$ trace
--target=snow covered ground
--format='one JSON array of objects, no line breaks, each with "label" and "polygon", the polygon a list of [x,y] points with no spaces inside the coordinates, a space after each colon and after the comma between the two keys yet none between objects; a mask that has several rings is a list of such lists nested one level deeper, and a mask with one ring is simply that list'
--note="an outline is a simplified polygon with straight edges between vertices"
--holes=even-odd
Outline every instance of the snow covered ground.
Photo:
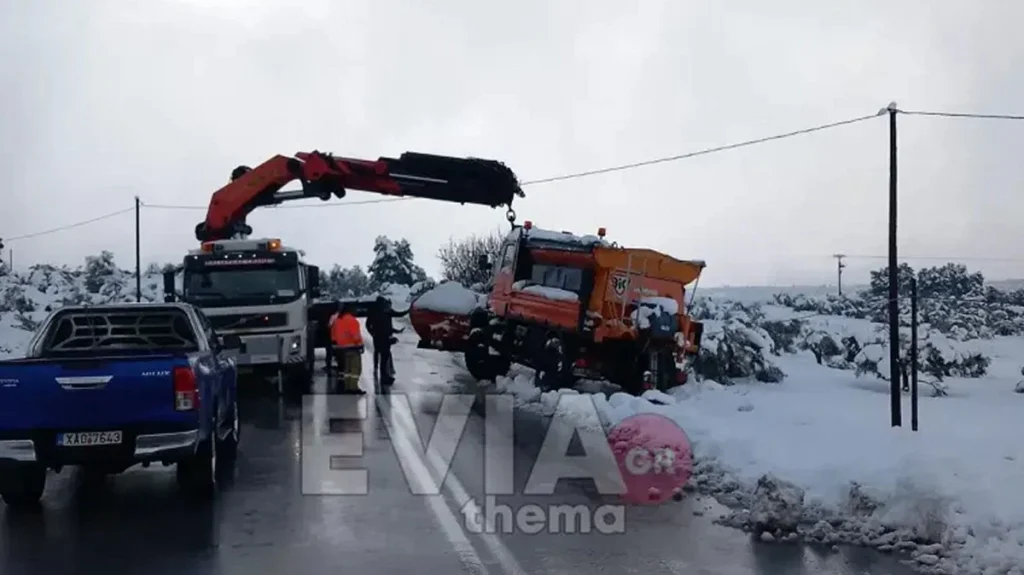
[{"label": "snow covered ground", "polygon": [[[1001,337],[990,340],[947,343],[961,350],[977,350],[992,359],[986,377],[969,379],[947,378],[943,383],[947,395],[935,398],[927,385],[920,386],[920,432],[911,432],[909,393],[903,396],[903,428],[890,427],[889,382],[818,364],[811,350],[771,357],[786,376],[781,385],[738,380],[727,386],[708,379],[662,393],[652,391],[639,398],[620,393],[593,398],[607,427],[637,413],[660,413],[673,419],[686,431],[694,445],[695,471],[691,487],[716,496],[733,511],[722,522],[759,533],[764,540],[799,540],[830,544],[849,543],[874,547],[887,552],[904,552],[923,572],[950,573],[1018,574],[1024,572],[1024,418],[1024,395],[1013,393],[1024,357],[1024,337]],[[522,371],[496,382],[500,390],[515,395],[523,407],[551,414],[559,409],[572,410],[572,404],[560,403],[561,392],[542,392],[533,386],[532,374]],[[837,340],[849,334],[868,340],[877,326],[865,320],[819,315],[808,319],[811,330],[824,330]],[[766,319],[778,320],[805,315],[779,306],[764,306]]]},{"label": "snow covered ground", "polygon": [[[904,396],[904,428],[890,428],[888,383],[871,374],[817,360],[814,351],[798,344],[789,353],[767,331],[768,323],[800,318],[802,341],[819,341],[822,333],[838,342],[850,334],[866,345],[856,360],[884,355],[884,348],[870,343],[877,326],[866,320],[799,312],[776,305],[764,305],[758,314],[731,311],[706,319],[709,347],[739,333],[785,375],[779,383],[761,383],[753,377],[730,377],[725,385],[707,378],[664,393],[592,395],[606,425],[612,425],[633,414],[651,412],[669,416],[685,430],[694,444],[695,468],[691,488],[714,495],[732,510],[721,521],[756,533],[766,540],[803,540],[828,544],[853,543],[906,554],[921,570],[940,573],[1024,574],[1024,418],[1024,394],[1013,393],[1024,361],[1024,336],[1005,336],[985,340],[953,341],[932,333],[929,340],[956,357],[978,351],[991,361],[982,378],[944,377],[945,396],[933,397],[930,387],[921,385],[919,433],[909,431],[909,400]],[[134,300],[134,279],[118,270],[99,275],[40,267],[30,273],[0,276],[0,357],[17,354],[31,336],[32,325],[65,301]],[[515,396],[522,408],[549,414],[566,408],[558,393],[538,391],[529,370],[517,368],[496,383],[500,390]],[[774,292],[802,293],[794,289],[756,288],[701,289],[702,296],[712,295],[716,306],[768,300]],[[422,288],[392,287],[387,293],[401,310]],[[158,298],[159,277],[143,280],[144,297]]]}]

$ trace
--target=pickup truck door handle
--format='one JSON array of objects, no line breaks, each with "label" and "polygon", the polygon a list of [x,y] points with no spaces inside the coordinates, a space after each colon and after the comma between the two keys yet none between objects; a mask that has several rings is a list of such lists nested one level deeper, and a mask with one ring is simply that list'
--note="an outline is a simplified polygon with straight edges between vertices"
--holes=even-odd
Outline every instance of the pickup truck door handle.
[{"label": "pickup truck door handle", "polygon": [[92,389],[103,388],[114,377],[111,375],[103,376],[86,376],[56,377],[55,380],[65,389],[71,390]]}]

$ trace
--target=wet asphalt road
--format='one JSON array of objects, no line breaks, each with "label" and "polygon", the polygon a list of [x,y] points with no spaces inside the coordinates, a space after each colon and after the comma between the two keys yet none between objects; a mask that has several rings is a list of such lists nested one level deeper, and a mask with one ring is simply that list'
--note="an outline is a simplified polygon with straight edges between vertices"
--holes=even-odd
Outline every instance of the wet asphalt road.
[{"label": "wet asphalt road", "polygon": [[[756,543],[749,536],[714,524],[705,512],[713,503],[696,497],[659,507],[627,509],[625,534],[598,533],[473,533],[459,510],[467,496],[484,502],[483,441],[486,420],[471,413],[441,495],[413,495],[409,485],[430,487],[430,460],[412,455],[417,430],[424,442],[431,430],[442,394],[470,386],[462,377],[451,378],[452,359],[437,352],[396,346],[397,391],[413,391],[408,414],[396,402],[375,410],[372,396],[362,401],[368,417],[360,421],[332,421],[326,414],[326,395],[307,399],[307,409],[270,397],[247,397],[242,404],[242,446],[235,479],[212,504],[193,503],[176,490],[172,469],[136,469],[93,486],[69,470],[51,477],[41,511],[14,513],[0,506],[0,575],[105,573],[212,574],[286,573],[293,575],[333,573],[562,573],[811,574],[909,574],[894,558],[859,549],[830,550]],[[369,490],[363,495],[318,495],[339,484],[328,457],[311,449],[343,430],[363,433],[361,457],[333,460],[335,465],[367,468]],[[516,419],[517,445],[507,454],[515,460],[515,493],[520,493],[544,434],[543,420]],[[517,509],[526,504],[582,504],[593,508],[603,503],[582,486],[567,483],[548,496],[505,495],[496,500]],[[365,357],[364,372],[372,371],[371,357]],[[398,456],[409,462],[406,477]],[[374,387],[367,372],[363,388]],[[320,375],[316,387],[326,384]]]}]

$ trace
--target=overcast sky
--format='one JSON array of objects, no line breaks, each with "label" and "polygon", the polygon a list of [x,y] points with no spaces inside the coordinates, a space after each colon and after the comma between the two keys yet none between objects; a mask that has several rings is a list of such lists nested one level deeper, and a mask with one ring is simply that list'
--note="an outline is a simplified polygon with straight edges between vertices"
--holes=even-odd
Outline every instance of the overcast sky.
[{"label": "overcast sky", "polygon": [[[1024,40],[1020,33],[1024,2],[1009,0],[801,0],[659,0],[373,1],[305,0],[4,0],[0,5],[0,171],[4,176],[0,237],[20,236],[131,207],[135,194],[150,204],[204,206],[237,164],[255,165],[275,154],[317,149],[369,159],[410,151],[500,159],[526,180],[675,154],[877,112],[894,99],[904,109],[1024,113]],[[830,282],[835,276],[834,252],[877,256],[886,252],[887,122],[881,118],[831,131],[652,167],[530,187],[516,211],[537,226],[591,233],[602,225],[616,241],[709,261],[703,285]],[[901,248],[906,255],[1023,257],[1024,124],[904,117],[900,119]],[[501,210],[417,201],[347,206],[263,211],[249,218],[257,233],[303,247],[313,264],[369,264],[374,236],[407,237],[427,272],[437,273],[436,250],[451,236],[508,229]],[[11,243],[18,267],[36,261],[77,264],[88,254],[111,248],[124,268],[133,264],[133,218],[129,213],[97,224]],[[193,229],[205,210],[144,210],[143,261],[174,261],[196,245]],[[993,276],[1024,276],[1024,263],[979,264]],[[850,260],[851,281],[884,260]],[[353,192],[351,201],[375,198]]]}]

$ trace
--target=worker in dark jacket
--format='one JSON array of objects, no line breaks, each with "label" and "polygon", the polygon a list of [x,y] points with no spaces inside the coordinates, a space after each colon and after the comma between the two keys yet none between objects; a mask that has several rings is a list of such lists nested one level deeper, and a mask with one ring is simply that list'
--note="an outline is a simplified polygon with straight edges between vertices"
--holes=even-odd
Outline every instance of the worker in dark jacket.
[{"label": "worker in dark jacket", "polygon": [[367,317],[366,327],[372,338],[374,350],[374,375],[378,377],[382,387],[387,387],[393,384],[395,375],[391,350],[391,346],[398,341],[394,334],[402,333],[403,329],[395,329],[392,322],[393,318],[405,316],[409,313],[408,309],[403,312],[393,310],[390,300],[383,296],[378,296]]}]

